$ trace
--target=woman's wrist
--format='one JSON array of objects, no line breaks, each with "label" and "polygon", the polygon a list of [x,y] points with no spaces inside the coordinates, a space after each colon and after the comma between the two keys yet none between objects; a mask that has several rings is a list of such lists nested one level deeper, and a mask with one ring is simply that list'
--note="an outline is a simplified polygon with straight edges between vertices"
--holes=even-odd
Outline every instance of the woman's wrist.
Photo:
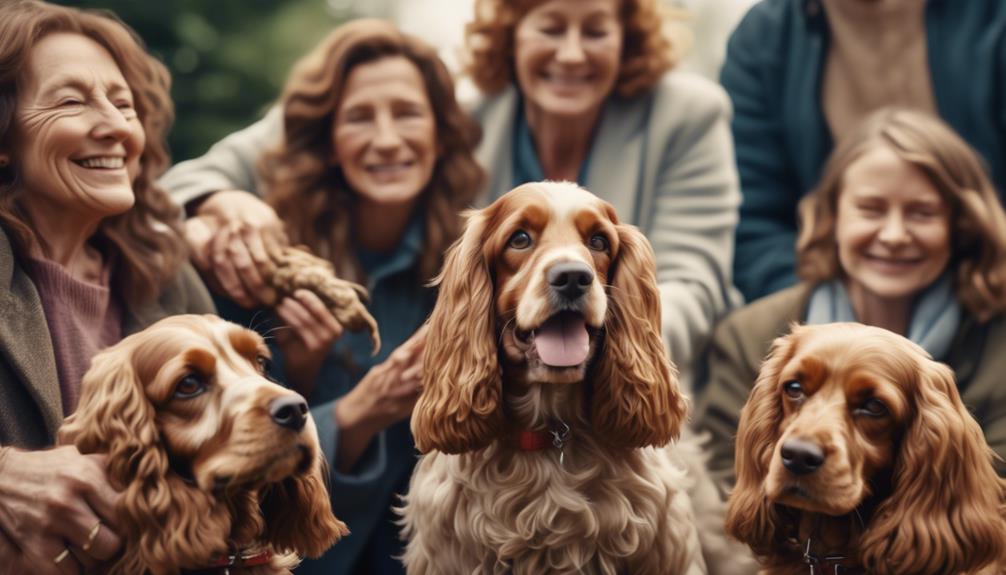
[{"label": "woman's wrist", "polygon": [[357,404],[352,392],[335,403],[333,410],[333,416],[339,431],[339,443],[336,447],[335,466],[336,471],[343,474],[351,474],[355,465],[377,434],[381,431],[380,427],[375,425],[372,418],[361,405]]},{"label": "woman's wrist", "polygon": [[362,433],[370,431],[374,426],[368,411],[357,399],[354,393],[356,388],[335,403],[333,409],[333,416],[340,433],[348,432],[357,433]]}]

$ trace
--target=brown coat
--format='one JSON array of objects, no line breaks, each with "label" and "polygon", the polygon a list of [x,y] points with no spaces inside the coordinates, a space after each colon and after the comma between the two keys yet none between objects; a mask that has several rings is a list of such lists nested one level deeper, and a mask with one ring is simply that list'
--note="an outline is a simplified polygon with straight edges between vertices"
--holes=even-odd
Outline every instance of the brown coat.
[{"label": "brown coat", "polygon": [[[761,363],[775,338],[788,333],[790,323],[803,320],[812,290],[810,284],[802,283],[758,300],[732,313],[717,326],[707,357],[708,381],[700,396],[694,419],[696,427],[711,433],[709,466],[714,478],[729,486],[734,482],[734,442],[740,412],[756,380]],[[1001,314],[986,324],[980,324],[966,312],[945,358],[937,358],[954,369],[962,399],[984,431],[988,443],[1000,457],[1006,457],[1006,319]],[[1001,460],[996,466],[1000,476],[1006,475],[1006,467]]]},{"label": "brown coat", "polygon": [[[52,445],[63,413],[53,348],[40,299],[33,283],[16,260],[6,234],[0,228],[0,446],[12,445],[30,449],[37,449]],[[195,271],[186,263],[171,283],[165,286],[160,298],[123,314],[123,336],[135,332],[166,316],[184,313],[215,313],[212,300]]]}]

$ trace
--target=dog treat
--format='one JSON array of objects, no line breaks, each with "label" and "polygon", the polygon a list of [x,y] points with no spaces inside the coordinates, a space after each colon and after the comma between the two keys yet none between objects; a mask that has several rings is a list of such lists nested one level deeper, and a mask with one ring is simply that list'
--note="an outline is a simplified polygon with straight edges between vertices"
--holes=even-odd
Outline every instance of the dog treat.
[{"label": "dog treat", "polygon": [[275,300],[266,305],[275,305],[284,297],[291,296],[297,289],[306,289],[315,293],[325,304],[339,323],[345,328],[351,331],[369,330],[372,344],[372,353],[376,354],[380,348],[380,337],[376,321],[363,304],[369,298],[367,290],[361,285],[335,277],[333,265],[328,261],[312,254],[307,248],[282,245],[276,242],[265,242],[270,260],[264,271],[267,280],[276,291]]}]

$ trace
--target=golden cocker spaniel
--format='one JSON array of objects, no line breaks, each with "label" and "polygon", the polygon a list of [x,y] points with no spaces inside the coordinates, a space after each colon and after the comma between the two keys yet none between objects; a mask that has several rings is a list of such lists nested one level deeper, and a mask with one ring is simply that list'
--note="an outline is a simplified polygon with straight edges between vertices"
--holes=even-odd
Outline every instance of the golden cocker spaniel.
[{"label": "golden cocker spaniel", "polygon": [[183,315],[166,318],[97,355],[83,381],[80,405],[60,430],[60,442],[75,444],[82,453],[107,453],[109,480],[124,493],[119,519],[126,550],[109,571],[120,574],[175,574],[181,571],[219,568],[220,572],[266,574],[286,573],[298,562],[297,555],[317,557],[348,531],[332,514],[315,427],[303,397],[267,379],[268,348],[258,334],[212,316]]},{"label": "golden cocker spaniel", "polygon": [[736,444],[737,484],[729,500],[727,531],[749,545],[765,564],[764,573],[783,574],[832,573],[869,573],[873,575],[952,575],[982,571],[1000,574],[1006,554],[1006,489],[993,468],[993,455],[980,428],[960,400],[952,371],[909,340],[880,328],[850,323],[794,327],[790,334],[775,341],[741,415]]},{"label": "golden cocker spaniel", "polygon": [[545,182],[521,186],[470,216],[465,233],[448,252],[439,280],[439,298],[430,320],[424,360],[423,389],[412,416],[412,433],[423,456],[414,473],[402,512],[407,544],[404,560],[408,573],[462,574],[619,573],[674,575],[703,564],[692,506],[686,490],[691,480],[675,448],[663,448],[678,435],[688,409],[660,335],[660,311],[653,252],[643,235],[633,227],[619,224],[612,206],[572,183]]}]

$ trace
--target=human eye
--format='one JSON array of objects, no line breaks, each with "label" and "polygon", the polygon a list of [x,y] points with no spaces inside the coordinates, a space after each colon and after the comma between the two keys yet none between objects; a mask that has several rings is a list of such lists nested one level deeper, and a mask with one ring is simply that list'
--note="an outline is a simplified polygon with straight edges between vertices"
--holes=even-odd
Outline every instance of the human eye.
[{"label": "human eye", "polygon": [[397,107],[395,110],[395,116],[399,118],[404,118],[408,119],[417,118],[421,118],[426,116],[426,111],[424,107],[420,105],[412,103],[407,103]]},{"label": "human eye", "polygon": [[557,19],[553,18],[543,18],[538,23],[536,27],[539,32],[547,36],[553,37],[562,36],[565,32],[565,25]]},{"label": "human eye", "polygon": [[882,215],[884,211],[883,206],[875,202],[862,202],[856,205],[858,210],[862,215],[869,217],[877,217]]},{"label": "human eye", "polygon": [[79,107],[86,103],[86,99],[82,95],[73,93],[69,94],[65,93],[56,97],[57,106],[63,108]]},{"label": "human eye", "polygon": [[940,211],[938,207],[929,205],[918,205],[909,209],[908,213],[909,217],[919,220],[929,220],[937,217],[940,215]]},{"label": "human eye", "polygon": [[355,124],[368,122],[372,119],[373,115],[367,108],[351,108],[343,113],[342,120],[345,123]]},{"label": "human eye", "polygon": [[607,37],[612,31],[612,23],[606,18],[599,18],[586,23],[583,29],[583,33],[585,37],[593,39],[602,39]]}]

